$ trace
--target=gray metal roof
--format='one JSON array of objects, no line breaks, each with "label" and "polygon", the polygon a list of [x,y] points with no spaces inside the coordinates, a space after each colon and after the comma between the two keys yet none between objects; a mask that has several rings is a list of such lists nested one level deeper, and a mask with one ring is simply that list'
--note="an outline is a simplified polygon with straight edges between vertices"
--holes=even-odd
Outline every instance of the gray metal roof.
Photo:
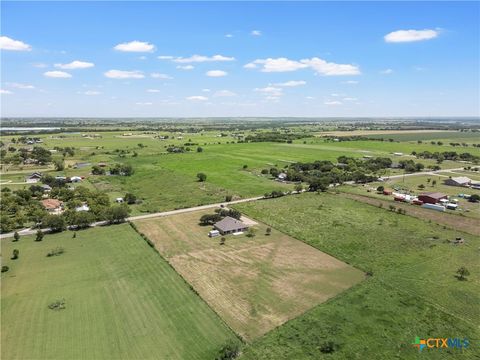
[{"label": "gray metal roof", "polygon": [[249,227],[246,224],[241,221],[231,217],[228,216],[213,225],[215,226],[214,227],[221,231],[225,232],[235,230],[244,229]]}]

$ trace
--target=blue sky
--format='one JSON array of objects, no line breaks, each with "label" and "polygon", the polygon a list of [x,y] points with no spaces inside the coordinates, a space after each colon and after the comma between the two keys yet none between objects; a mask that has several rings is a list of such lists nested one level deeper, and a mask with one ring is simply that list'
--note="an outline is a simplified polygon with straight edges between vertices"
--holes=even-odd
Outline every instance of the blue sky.
[{"label": "blue sky", "polygon": [[176,116],[479,116],[480,6],[478,2],[295,2],[83,2],[1,2],[1,93],[2,116],[84,116],[89,117]]}]

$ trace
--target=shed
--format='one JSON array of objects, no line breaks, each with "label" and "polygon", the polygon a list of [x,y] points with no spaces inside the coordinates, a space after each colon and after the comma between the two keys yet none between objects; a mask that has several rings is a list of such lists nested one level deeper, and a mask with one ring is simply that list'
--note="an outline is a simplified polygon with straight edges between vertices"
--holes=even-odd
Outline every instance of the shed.
[{"label": "shed", "polygon": [[467,187],[471,184],[472,180],[467,177],[462,176],[460,177],[452,177],[445,180],[444,183],[445,185],[456,186],[460,186]]},{"label": "shed", "polygon": [[208,235],[210,237],[215,237],[220,235],[220,232],[217,230],[211,230]]},{"label": "shed", "polygon": [[28,183],[34,183],[38,182],[42,178],[42,174],[38,172],[35,172],[33,173],[27,177],[25,181]]},{"label": "shed", "polygon": [[231,217],[228,216],[214,224],[214,228],[219,231],[222,235],[244,231],[248,229],[248,225],[247,225],[241,221]]},{"label": "shed", "polygon": [[430,193],[425,193],[421,194],[418,196],[418,200],[422,201],[424,203],[435,204],[439,202],[443,199],[447,199],[448,197],[447,195],[442,193],[436,192],[428,192]]}]

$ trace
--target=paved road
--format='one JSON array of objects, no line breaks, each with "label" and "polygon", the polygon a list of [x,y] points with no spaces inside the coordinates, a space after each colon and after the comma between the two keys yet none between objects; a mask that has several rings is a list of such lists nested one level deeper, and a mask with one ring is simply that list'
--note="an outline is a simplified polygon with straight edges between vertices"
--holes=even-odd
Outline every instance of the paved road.
[{"label": "paved road", "polygon": [[[259,195],[258,197],[236,200],[229,202],[225,202],[205,205],[188,208],[169,211],[153,213],[149,214],[134,216],[127,218],[128,221],[132,221],[160,217],[168,216],[195,211],[209,209],[213,208],[217,208],[223,205],[224,206],[246,202],[261,200],[265,197]],[[18,233],[22,236],[35,234],[39,229],[33,229],[29,228],[27,229],[19,230]],[[107,221],[94,222],[96,223],[91,224],[91,227],[107,225]],[[13,237],[14,233],[12,231],[11,233],[1,234],[0,239],[8,238]],[[51,230],[47,228],[42,230],[42,232],[47,232]]]}]

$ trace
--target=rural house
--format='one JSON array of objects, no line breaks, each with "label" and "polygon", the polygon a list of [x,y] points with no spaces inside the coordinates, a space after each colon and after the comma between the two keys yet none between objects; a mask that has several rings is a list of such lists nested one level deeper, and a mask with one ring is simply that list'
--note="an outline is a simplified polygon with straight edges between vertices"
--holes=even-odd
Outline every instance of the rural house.
[{"label": "rural house", "polygon": [[448,196],[445,194],[437,192],[431,192],[427,193],[420,194],[417,199],[425,203],[434,204],[439,203],[442,199],[446,200]]},{"label": "rural house", "polygon": [[452,177],[445,180],[444,183],[445,185],[456,186],[468,187],[471,183],[472,180],[467,177],[462,177],[464,176],[460,177]]},{"label": "rural house", "polygon": [[240,232],[244,231],[248,229],[248,225],[245,224],[239,220],[236,219],[228,216],[214,224],[214,228],[219,231],[222,235]]},{"label": "rural house", "polygon": [[43,206],[49,213],[54,214],[60,214],[63,210],[63,202],[59,200],[55,199],[45,199],[41,201],[41,202]]},{"label": "rural house", "polygon": [[42,174],[38,172],[35,172],[33,173],[27,177],[26,176],[25,182],[28,183],[37,183],[42,178]]}]

